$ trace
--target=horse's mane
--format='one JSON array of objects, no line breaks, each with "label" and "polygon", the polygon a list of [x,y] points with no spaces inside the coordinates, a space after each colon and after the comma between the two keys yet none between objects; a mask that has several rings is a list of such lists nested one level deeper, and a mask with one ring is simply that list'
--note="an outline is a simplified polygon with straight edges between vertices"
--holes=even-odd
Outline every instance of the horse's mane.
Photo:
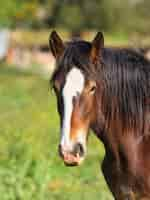
[{"label": "horse's mane", "polygon": [[148,106],[146,106],[146,99],[150,97],[150,65],[149,61],[145,59],[143,55],[128,49],[109,49],[105,48],[101,50],[101,58],[96,66],[90,63],[89,57],[91,46],[90,42],[78,41],[74,41],[67,43],[67,47],[61,60],[59,68],[56,68],[51,80],[53,80],[58,70],[62,67],[64,74],[71,69],[71,67],[75,66],[81,69],[88,79],[95,79],[97,83],[103,85],[103,90],[102,94],[96,94],[101,95],[102,101],[102,110],[107,123],[106,124],[106,128],[109,130],[113,130],[120,131],[121,133],[132,132],[136,134],[144,134],[143,130],[145,121],[145,114],[148,110]]},{"label": "horse's mane", "polygon": [[130,132],[138,135],[140,134],[144,134],[144,129],[146,114],[148,111],[148,106],[145,101],[150,97],[150,65],[149,61],[144,58],[144,56],[133,51],[126,49],[120,49],[116,50],[104,49],[103,54],[104,65],[102,68],[101,78],[104,82],[104,91],[102,99],[103,99],[103,112],[106,118],[107,123],[107,127],[115,131],[121,131],[121,133],[126,133]]}]

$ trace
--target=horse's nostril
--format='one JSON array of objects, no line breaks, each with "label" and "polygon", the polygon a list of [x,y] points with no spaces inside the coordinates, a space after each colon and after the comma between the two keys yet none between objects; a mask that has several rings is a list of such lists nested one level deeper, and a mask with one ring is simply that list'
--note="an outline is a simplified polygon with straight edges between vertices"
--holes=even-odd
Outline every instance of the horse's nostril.
[{"label": "horse's nostril", "polygon": [[74,146],[74,149],[73,154],[75,155],[79,154],[80,157],[83,157],[84,153],[84,149],[82,144],[78,143]]}]

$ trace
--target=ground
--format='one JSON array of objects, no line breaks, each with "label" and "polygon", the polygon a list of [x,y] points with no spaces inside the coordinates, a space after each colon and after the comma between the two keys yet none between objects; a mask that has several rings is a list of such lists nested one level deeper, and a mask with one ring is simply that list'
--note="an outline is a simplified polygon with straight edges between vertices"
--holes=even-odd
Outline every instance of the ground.
[{"label": "ground", "polygon": [[57,152],[57,147],[59,139],[59,122],[56,110],[56,104],[55,97],[49,88],[49,83],[47,79],[29,72],[20,72],[2,63],[0,66],[0,200],[92,200],[112,200],[113,198],[108,190],[101,171],[100,168],[100,162],[102,161],[104,154],[104,150],[102,145],[92,133],[89,139],[88,148],[88,154],[87,158],[81,166],[72,168],[65,167]]}]

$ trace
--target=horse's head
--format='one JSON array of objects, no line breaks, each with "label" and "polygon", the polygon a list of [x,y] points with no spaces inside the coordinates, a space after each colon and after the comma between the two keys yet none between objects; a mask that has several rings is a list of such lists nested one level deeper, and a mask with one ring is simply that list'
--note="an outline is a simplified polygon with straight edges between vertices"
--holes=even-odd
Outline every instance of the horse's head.
[{"label": "horse's head", "polygon": [[88,135],[88,131],[90,127],[94,121],[96,117],[96,94],[97,86],[95,70],[96,64],[100,59],[100,53],[103,46],[104,41],[102,33],[98,33],[93,41],[94,42],[76,41],[67,43],[69,44],[64,44],[63,42],[55,31],[51,33],[49,42],[51,51],[56,59],[57,67],[52,77],[53,87],[57,96],[58,110],[60,116],[61,128],[61,138],[59,146],[59,150],[60,154],[64,161],[66,165],[79,165],[84,158],[86,153],[86,143]]}]

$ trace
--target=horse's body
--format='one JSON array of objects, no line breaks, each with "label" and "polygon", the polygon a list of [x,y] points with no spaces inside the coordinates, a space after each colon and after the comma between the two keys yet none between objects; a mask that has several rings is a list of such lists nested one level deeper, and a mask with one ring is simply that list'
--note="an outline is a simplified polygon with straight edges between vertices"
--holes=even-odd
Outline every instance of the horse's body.
[{"label": "horse's body", "polygon": [[[108,99],[108,105],[111,105],[111,103],[117,94],[114,93],[119,91],[122,99],[120,107],[123,111],[117,119],[117,113],[112,113],[112,127],[109,128],[110,130],[101,129],[100,121],[95,124],[92,128],[98,137],[103,141],[105,148],[106,154],[102,166],[102,170],[105,178],[113,194],[116,199],[125,199],[125,197],[131,199],[139,199],[146,198],[150,199],[150,127],[150,102],[146,101],[150,95],[150,64],[140,55],[132,51],[123,49],[117,50],[103,49],[103,61],[105,65],[110,67],[110,74],[112,70],[111,78],[112,79],[111,83],[115,82],[114,89],[112,85],[109,89],[112,90],[112,93]],[[116,80],[120,75],[118,71],[113,72],[112,65],[116,68],[118,64],[122,69],[121,70],[122,75],[129,74],[131,80],[124,79],[120,76],[121,80]],[[136,71],[137,69],[141,74],[141,78],[140,76],[138,81]],[[133,123],[137,123],[130,127],[129,120],[133,120]],[[143,112],[140,120],[140,112]],[[122,88],[124,83],[126,88]],[[119,103],[116,108],[119,109]],[[113,120],[116,116],[115,123]],[[146,74],[143,77],[142,73]],[[109,109],[113,109],[113,106]],[[126,119],[126,114],[128,115]],[[122,104],[126,103],[126,105]],[[142,94],[141,96],[140,91]]]},{"label": "horse's body", "polygon": [[[52,78],[58,101],[58,109],[61,120],[61,126],[62,134],[60,146],[60,153],[64,161],[68,165],[78,165],[84,157],[86,146],[87,132],[90,127],[98,137],[104,143],[106,154],[102,166],[102,170],[107,183],[113,195],[117,200],[134,199],[150,199],[150,109],[150,63],[141,55],[129,50],[118,49],[108,49],[103,47],[103,38],[101,34],[96,36],[92,43],[81,41],[69,42],[66,47],[55,32],[53,32],[50,39],[50,46],[53,54],[56,58],[58,67],[54,73]],[[68,89],[70,84],[72,84],[71,89]],[[70,96],[68,101],[66,96]],[[66,116],[70,117],[70,122]],[[71,104],[68,103],[70,100]]]}]

